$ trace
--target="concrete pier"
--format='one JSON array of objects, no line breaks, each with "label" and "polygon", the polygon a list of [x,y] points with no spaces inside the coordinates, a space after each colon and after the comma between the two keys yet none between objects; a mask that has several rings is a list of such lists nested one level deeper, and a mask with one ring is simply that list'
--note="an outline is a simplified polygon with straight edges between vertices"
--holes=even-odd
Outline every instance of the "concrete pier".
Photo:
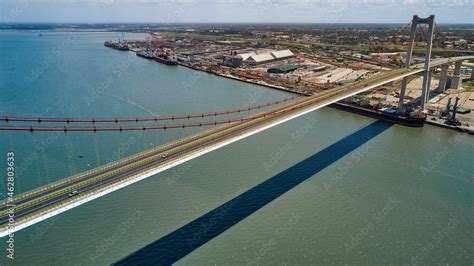
[{"label": "concrete pier", "polygon": [[441,66],[441,74],[439,84],[437,90],[437,91],[441,93],[445,91],[446,89],[447,82],[448,78],[448,72],[449,66],[448,64]]},{"label": "concrete pier", "polygon": [[430,91],[431,87],[431,83],[434,71],[434,68],[430,68],[430,70],[428,72],[427,90],[426,94],[426,98],[427,98],[425,102],[425,103],[428,102],[429,98]]},{"label": "concrete pier", "polygon": [[460,88],[461,84],[462,83],[460,70],[461,70],[462,61],[458,61],[457,63],[456,61],[452,79],[450,89],[454,89],[457,90]]}]

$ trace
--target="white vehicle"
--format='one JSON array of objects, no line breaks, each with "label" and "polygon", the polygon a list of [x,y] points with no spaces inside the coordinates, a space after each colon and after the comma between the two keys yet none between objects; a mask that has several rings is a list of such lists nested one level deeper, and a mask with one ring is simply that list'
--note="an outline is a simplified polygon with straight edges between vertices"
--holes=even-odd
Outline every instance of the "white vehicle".
[{"label": "white vehicle", "polygon": [[75,190],[69,193],[69,197],[72,197],[80,193],[78,192],[80,191]]}]

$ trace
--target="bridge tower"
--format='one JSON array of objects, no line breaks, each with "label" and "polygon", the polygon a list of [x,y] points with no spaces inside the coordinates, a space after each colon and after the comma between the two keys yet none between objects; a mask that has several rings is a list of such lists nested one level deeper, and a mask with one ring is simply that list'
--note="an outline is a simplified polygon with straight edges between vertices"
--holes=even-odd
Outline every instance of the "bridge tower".
[{"label": "bridge tower", "polygon": [[[434,34],[434,20],[435,16],[431,15],[427,18],[421,18],[414,14],[411,24],[410,43],[409,48],[407,54],[406,63],[406,67],[410,67],[412,60],[413,50],[415,42],[416,30],[418,25],[428,25],[426,53],[424,68],[425,69],[423,78],[422,95],[420,100],[421,104],[421,109],[425,111],[425,105],[428,99],[429,94],[430,78],[431,78],[430,71],[430,62],[431,58],[432,46]],[[399,103],[399,111],[403,111],[403,104],[407,85],[408,81],[408,77],[404,77],[402,81]]]}]

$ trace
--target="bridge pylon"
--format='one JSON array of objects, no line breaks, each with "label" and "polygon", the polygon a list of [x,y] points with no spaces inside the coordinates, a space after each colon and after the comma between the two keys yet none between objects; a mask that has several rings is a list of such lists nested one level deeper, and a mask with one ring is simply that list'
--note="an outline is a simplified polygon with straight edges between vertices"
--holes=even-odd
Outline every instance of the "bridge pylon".
[{"label": "bridge pylon", "polygon": [[[424,69],[425,69],[423,78],[422,95],[420,101],[422,111],[425,110],[425,105],[428,100],[429,93],[430,79],[431,78],[430,71],[430,62],[431,58],[432,46],[434,34],[434,20],[435,16],[431,15],[427,18],[421,18],[414,14],[411,24],[410,43],[405,64],[407,68],[411,65],[414,46],[415,43],[416,31],[418,25],[428,25],[426,53],[425,60]],[[407,86],[408,80],[408,76],[402,79],[402,83],[399,101],[399,111],[403,111],[403,104]]]}]

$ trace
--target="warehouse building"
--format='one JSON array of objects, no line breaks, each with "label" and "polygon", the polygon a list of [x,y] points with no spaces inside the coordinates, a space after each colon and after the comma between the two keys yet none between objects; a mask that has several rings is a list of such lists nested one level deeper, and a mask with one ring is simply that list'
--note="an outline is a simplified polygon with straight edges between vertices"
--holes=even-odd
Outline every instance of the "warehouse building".
[{"label": "warehouse building", "polygon": [[257,64],[261,64],[271,62],[275,60],[276,60],[271,53],[265,53],[263,54],[253,55],[248,58],[244,61],[247,63],[252,65]]},{"label": "warehouse building", "polygon": [[297,69],[298,67],[294,65],[281,65],[276,67],[268,68],[267,71],[269,73],[274,73],[279,74],[288,73],[293,71]]},{"label": "warehouse building", "polygon": [[250,53],[246,53],[238,54],[238,56],[242,58],[243,61],[245,61],[250,57],[254,55],[256,55],[256,53],[254,52],[248,52]]},{"label": "warehouse building", "polygon": [[285,49],[287,50],[275,51],[271,52],[272,56],[276,59],[278,60],[282,59],[286,59],[289,58],[294,57],[294,55],[289,49]]},{"label": "warehouse building", "polygon": [[222,65],[230,67],[235,68],[241,67],[243,64],[243,59],[239,56],[224,56],[223,59]]},{"label": "warehouse building", "polygon": [[275,51],[259,54],[252,53],[240,54],[239,56],[243,58],[244,63],[251,65],[255,65],[267,63],[279,60],[290,58],[295,56],[291,51],[287,49],[288,50]]}]

